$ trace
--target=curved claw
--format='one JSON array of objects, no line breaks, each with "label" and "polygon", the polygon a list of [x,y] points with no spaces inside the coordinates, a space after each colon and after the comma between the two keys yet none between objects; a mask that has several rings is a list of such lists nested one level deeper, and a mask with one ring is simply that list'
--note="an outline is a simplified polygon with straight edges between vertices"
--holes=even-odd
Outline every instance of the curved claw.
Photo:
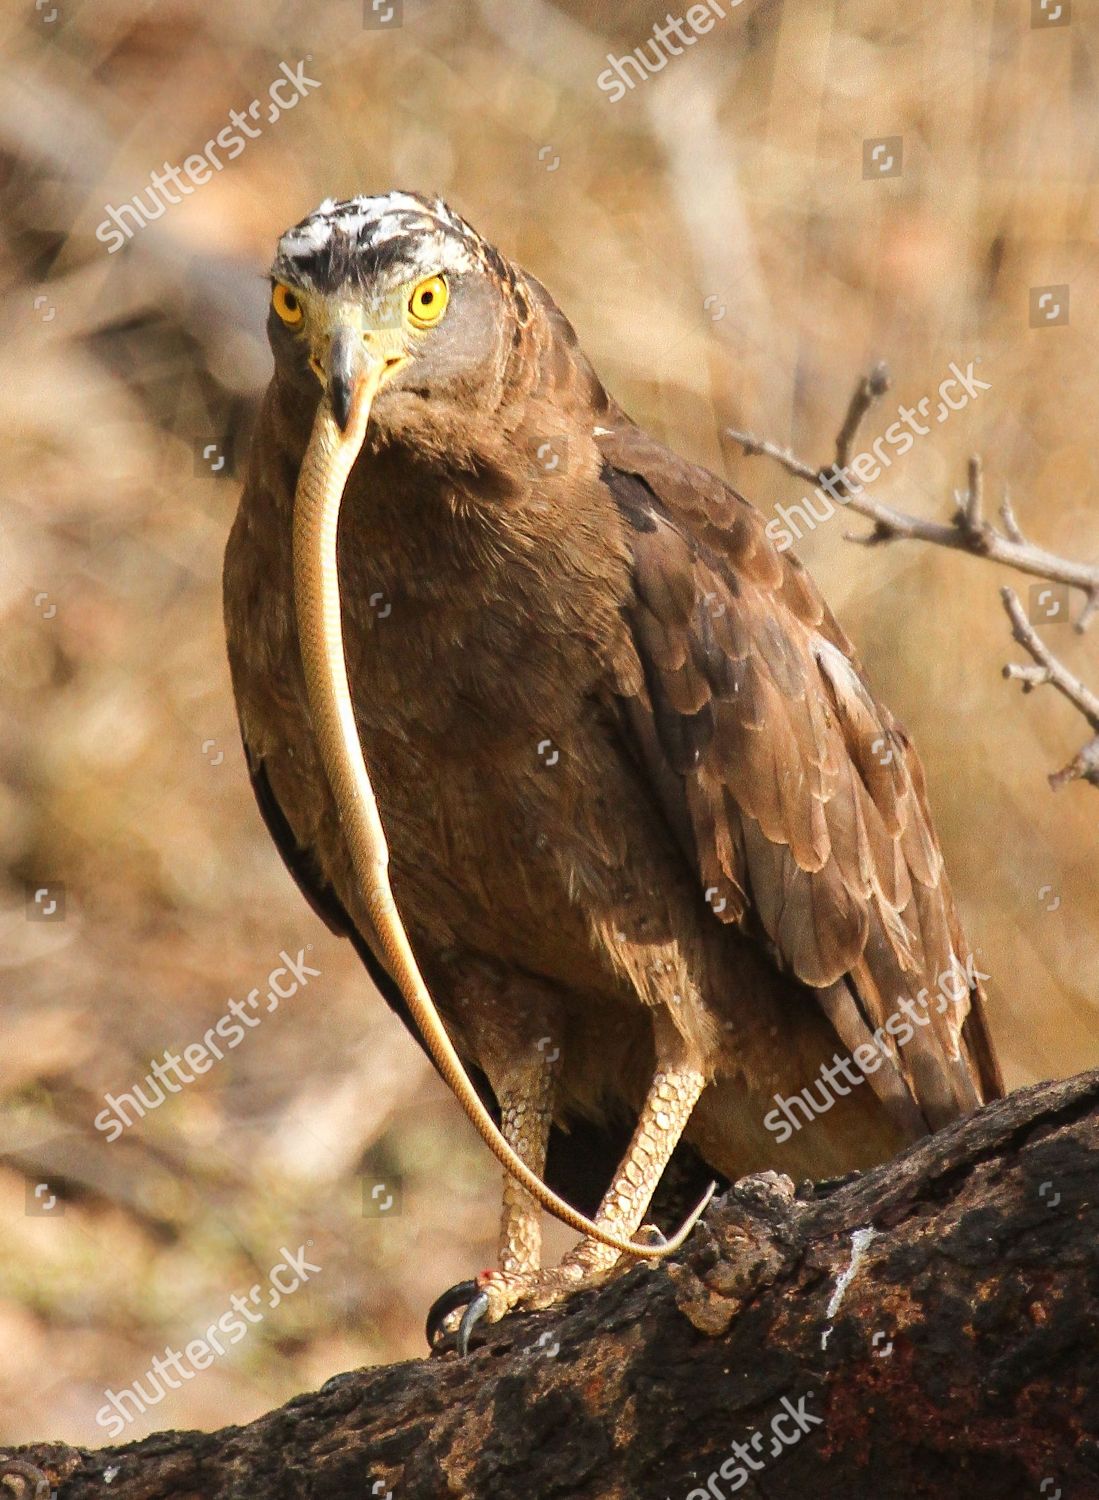
[{"label": "curved claw", "polygon": [[476,1324],[483,1318],[489,1307],[490,1300],[486,1292],[480,1290],[469,1302],[462,1317],[457,1336],[457,1346],[459,1355],[464,1357],[468,1352],[469,1338]]},{"label": "curved claw", "polygon": [[440,1295],[432,1305],[428,1312],[425,1331],[429,1348],[434,1348],[439,1334],[443,1331],[444,1320],[452,1313],[463,1307],[467,1307],[476,1296],[478,1290],[476,1281],[471,1279],[457,1283]]}]

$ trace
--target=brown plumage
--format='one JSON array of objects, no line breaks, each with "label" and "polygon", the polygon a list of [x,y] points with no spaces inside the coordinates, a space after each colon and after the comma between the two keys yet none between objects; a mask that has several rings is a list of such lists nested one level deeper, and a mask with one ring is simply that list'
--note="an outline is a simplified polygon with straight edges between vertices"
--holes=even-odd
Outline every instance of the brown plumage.
[{"label": "brown plumage", "polygon": [[[921,765],[907,735],[872,693],[852,648],[802,566],[769,542],[759,512],[720,480],[647,437],[602,390],[567,321],[538,282],[506,261],[442,204],[405,195],[325,206],[282,240],[273,275],[306,311],[298,326],[270,316],[276,360],[224,569],[230,663],[248,764],[268,825],[301,888],[330,925],[353,939],[393,1004],[312,736],[294,620],[290,541],[294,488],[319,396],[333,320],[361,307],[367,331],[426,277],[441,273],[450,302],[436,327],[408,326],[409,361],[380,392],[344,504],[338,552],[345,646],[359,732],[391,849],[393,889],[422,969],[458,1049],[506,1111],[547,1078],[551,1183],[583,1194],[584,1165],[608,1188],[622,1144],[621,1124],[642,1112],[655,1071],[669,1061],[706,1083],[683,1138],[723,1178],[766,1167],[817,1178],[870,1164],[1000,1092],[976,979],[958,1001],[924,1006],[902,1046],[886,1020],[969,959],[929,814]],[[888,1060],[780,1145],[768,1113],[817,1079],[821,1066],[872,1041]],[[533,1257],[512,1253],[528,1225],[501,1247],[514,1284],[491,1314],[549,1284]]]}]

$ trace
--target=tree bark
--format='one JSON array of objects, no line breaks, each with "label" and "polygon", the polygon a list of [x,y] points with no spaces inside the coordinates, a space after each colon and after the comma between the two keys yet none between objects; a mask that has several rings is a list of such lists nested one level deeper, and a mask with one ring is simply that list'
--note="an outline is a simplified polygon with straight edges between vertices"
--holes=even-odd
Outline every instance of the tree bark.
[{"label": "tree bark", "polygon": [[836,1185],[800,1188],[773,1172],[744,1179],[715,1204],[673,1265],[640,1267],[547,1313],[512,1317],[491,1329],[464,1362],[453,1354],[340,1376],[247,1426],[212,1433],[166,1432],[123,1447],[90,1451],[43,1443],[22,1449],[0,1492],[24,1499],[59,1488],[59,1500],[332,1500],[349,1497],[438,1500],[444,1496],[646,1500],[723,1500],[724,1496],[898,1499],[959,1496],[971,1482],[983,1500],[1085,1500],[1099,1493],[1099,1071],[1018,1092],[917,1145],[889,1164]]}]

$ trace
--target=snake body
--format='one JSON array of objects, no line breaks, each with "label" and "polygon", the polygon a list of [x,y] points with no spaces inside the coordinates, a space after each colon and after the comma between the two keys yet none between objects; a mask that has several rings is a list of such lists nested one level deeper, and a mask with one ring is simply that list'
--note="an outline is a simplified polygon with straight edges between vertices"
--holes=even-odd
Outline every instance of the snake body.
[{"label": "snake body", "polygon": [[393,976],[437,1068],[487,1146],[503,1166],[543,1208],[574,1229],[607,1246],[640,1258],[661,1259],[680,1247],[709,1200],[709,1193],[672,1238],[660,1244],[640,1244],[612,1234],[557,1196],[508,1144],[478,1095],[444,1027],[416,961],[392,893],[387,843],[355,722],[344,651],[337,565],[337,540],[340,509],[347,481],[365,438],[373,399],[385,369],[377,360],[358,384],[346,428],[340,429],[327,392],[322,396],[296,487],[293,526],[293,563],[295,608],[304,675],[314,732],[365,904]]}]

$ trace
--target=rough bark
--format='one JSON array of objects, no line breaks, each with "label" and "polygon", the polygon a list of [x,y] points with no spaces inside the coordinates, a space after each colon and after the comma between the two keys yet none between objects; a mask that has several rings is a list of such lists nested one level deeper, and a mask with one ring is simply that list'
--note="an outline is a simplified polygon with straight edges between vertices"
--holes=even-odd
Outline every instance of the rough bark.
[{"label": "rough bark", "polygon": [[[733,1494],[768,1497],[953,1497],[974,1483],[983,1499],[1099,1497],[1099,1072],[1019,1092],[916,1146],[892,1163],[837,1186],[799,1189],[775,1173],[745,1179],[718,1202],[672,1266],[640,1267],[552,1312],[510,1319],[492,1330],[464,1362],[453,1354],[345,1375],[246,1426],[212,1433],[166,1432],[124,1447],[89,1452],[45,1443],[14,1455],[42,1469],[63,1500],[222,1500],[327,1500],[331,1497],[549,1497],[676,1500]],[[35,1496],[34,1471],[0,1481],[4,1494]]]}]

